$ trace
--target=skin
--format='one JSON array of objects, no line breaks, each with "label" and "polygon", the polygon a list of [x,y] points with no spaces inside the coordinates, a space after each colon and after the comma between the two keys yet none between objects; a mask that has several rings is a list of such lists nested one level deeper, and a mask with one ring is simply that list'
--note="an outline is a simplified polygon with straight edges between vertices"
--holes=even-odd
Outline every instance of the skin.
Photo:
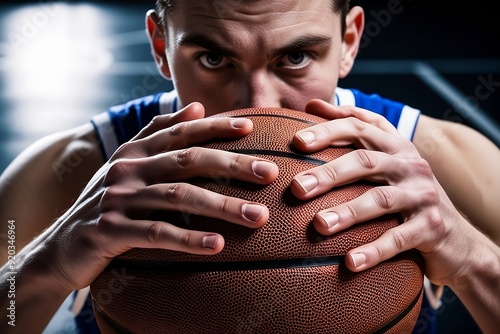
[{"label": "skin", "polygon": [[[356,145],[359,149],[329,163],[297,175],[291,184],[292,192],[302,200],[362,178],[378,182],[380,186],[349,202],[317,213],[312,223],[321,234],[330,235],[371,218],[393,212],[401,212],[406,223],[389,231],[373,242],[351,250],[346,255],[346,265],[353,271],[364,270],[407,249],[417,248],[425,257],[425,274],[435,284],[449,286],[465,304],[485,333],[494,332],[500,313],[500,304],[496,297],[500,288],[500,251],[493,241],[474,226],[480,227],[498,242],[500,233],[496,218],[499,214],[500,184],[494,167],[500,164],[500,151],[482,135],[462,126],[421,116],[413,143],[403,139],[383,117],[355,107],[337,107],[330,103],[338,80],[349,73],[357,53],[364,22],[363,10],[356,6],[349,12],[345,36],[340,36],[340,16],[330,10],[330,1],[308,1],[288,0],[277,3],[259,1],[258,6],[239,1],[229,3],[222,12],[206,1],[184,0],[176,3],[175,15],[168,16],[165,30],[161,28],[158,16],[152,11],[147,14],[146,25],[153,56],[160,72],[176,86],[180,97],[181,112],[157,117],[134,138],[119,148],[108,162],[103,162],[92,126],[86,125],[42,140],[21,154],[0,178],[0,210],[3,222],[16,218],[17,248],[27,245],[16,256],[16,267],[20,273],[16,280],[16,326],[29,326],[29,331],[41,331],[68,294],[89,285],[114,257],[133,247],[162,248],[198,254],[214,255],[224,248],[224,236],[198,231],[183,230],[167,223],[146,220],[151,210],[170,209],[225,219],[229,223],[258,228],[267,222],[269,211],[265,206],[205,191],[182,182],[187,178],[225,171],[235,178],[267,185],[275,180],[279,172],[273,163],[250,156],[192,147],[215,138],[238,138],[253,130],[250,120],[204,118],[220,111],[256,106],[286,107],[318,115],[332,120],[297,133],[292,140],[299,149],[312,152],[330,145]],[[6,265],[0,272],[0,307],[7,308],[8,270]],[[54,162],[64,165],[76,153],[83,161],[62,176],[53,171]],[[48,190],[52,196],[40,196]]]}]

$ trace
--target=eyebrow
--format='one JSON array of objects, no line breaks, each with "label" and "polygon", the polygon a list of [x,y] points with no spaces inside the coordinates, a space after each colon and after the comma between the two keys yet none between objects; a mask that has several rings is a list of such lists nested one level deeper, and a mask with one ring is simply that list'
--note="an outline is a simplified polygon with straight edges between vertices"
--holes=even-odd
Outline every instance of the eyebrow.
[{"label": "eyebrow", "polygon": [[239,55],[232,50],[209,38],[209,37],[202,34],[189,34],[181,37],[178,41],[179,44],[184,46],[199,47],[205,48],[205,49],[219,52],[227,56],[233,57],[237,57]]},{"label": "eyebrow", "polygon": [[[178,41],[179,44],[184,46],[201,47],[206,49],[222,53],[224,55],[232,57],[238,57],[238,53],[226,47],[207,36],[202,34],[188,34],[181,37]],[[272,51],[271,58],[305,48],[326,44],[330,44],[332,40],[332,37],[327,35],[306,35],[298,37],[298,38],[279,48]]]},{"label": "eyebrow", "polygon": [[284,46],[272,51],[272,56],[273,58],[278,55],[283,55],[295,51],[320,45],[330,44],[332,40],[332,36],[322,35],[305,35],[293,40]]}]

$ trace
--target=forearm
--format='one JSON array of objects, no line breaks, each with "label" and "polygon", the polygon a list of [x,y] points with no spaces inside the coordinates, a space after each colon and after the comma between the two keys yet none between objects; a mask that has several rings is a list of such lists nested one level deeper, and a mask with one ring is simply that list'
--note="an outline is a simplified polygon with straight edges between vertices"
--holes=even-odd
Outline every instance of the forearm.
[{"label": "forearm", "polygon": [[419,121],[419,125],[414,141],[422,157],[428,161],[432,168],[434,174],[457,209],[461,211],[473,225],[478,227],[481,231],[490,237],[500,247],[500,224],[497,218],[500,214],[500,178],[498,178],[498,167],[500,163],[500,151],[496,145],[478,132],[461,124],[447,122],[426,117],[422,117]]},{"label": "forearm", "polygon": [[484,235],[473,228],[471,228],[473,234],[477,234],[474,243],[473,253],[469,257],[470,261],[467,272],[461,273],[460,277],[448,285],[460,299],[467,308],[476,321],[479,326],[484,333],[498,333],[498,329],[500,316],[500,248]]},{"label": "forearm", "polygon": [[49,267],[40,250],[40,244],[36,240],[15,255],[14,261],[7,262],[0,270],[0,306],[2,313],[0,324],[0,332],[5,333],[14,332],[19,333],[42,332],[48,322],[70,292],[66,290],[51,276]]}]

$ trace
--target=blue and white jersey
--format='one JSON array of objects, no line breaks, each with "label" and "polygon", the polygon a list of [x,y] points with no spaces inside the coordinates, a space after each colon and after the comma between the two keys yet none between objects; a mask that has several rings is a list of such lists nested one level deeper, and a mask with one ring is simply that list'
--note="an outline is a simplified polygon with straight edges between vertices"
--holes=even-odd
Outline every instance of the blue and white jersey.
[{"label": "blue and white jersey", "polygon": [[[105,160],[108,160],[120,145],[130,140],[157,115],[173,113],[178,111],[178,97],[175,90],[169,92],[156,94],[137,99],[121,105],[111,107],[108,111],[93,117],[91,121],[96,131]],[[350,105],[366,109],[381,115],[387,119],[399,132],[405,139],[412,140],[420,114],[420,111],[398,102],[383,98],[375,94],[369,95],[355,89],[349,89],[337,88],[333,100],[336,105]],[[67,332],[72,333],[99,333],[92,310],[89,288],[72,293],[58,311],[43,333]],[[440,304],[440,294],[435,292],[425,277],[424,292],[424,298],[420,315],[413,333],[435,333],[437,310]]]},{"label": "blue and white jersey", "polygon": [[[97,133],[105,159],[109,159],[115,150],[122,144],[130,140],[157,115],[172,113],[178,111],[178,98],[175,90],[167,93],[159,93],[134,100],[124,104],[112,107],[106,112],[95,116],[92,121]],[[405,138],[411,141],[420,115],[420,111],[398,102],[383,98],[376,94],[368,95],[354,89],[337,88],[333,101],[338,105],[349,105],[363,108],[384,116],[399,132]]]}]

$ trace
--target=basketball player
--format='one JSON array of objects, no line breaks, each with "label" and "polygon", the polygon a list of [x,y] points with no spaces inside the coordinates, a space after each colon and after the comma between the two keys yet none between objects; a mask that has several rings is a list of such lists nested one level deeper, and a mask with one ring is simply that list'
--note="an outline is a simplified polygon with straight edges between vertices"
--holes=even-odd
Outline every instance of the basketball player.
[{"label": "basketball player", "polygon": [[[211,256],[224,248],[223,236],[201,231],[188,231],[163,222],[148,221],[145,216],[152,210],[176,210],[219,218],[251,228],[260,228],[269,218],[268,209],[260,204],[222,196],[182,183],[191,176],[208,176],[224,171],[233,178],[261,184],[273,183],[279,171],[273,163],[255,157],[199,148],[187,148],[215,138],[241,137],[253,130],[251,122],[243,119],[209,119],[205,117],[221,111],[254,106],[285,107],[319,115],[332,121],[297,133],[294,141],[299,148],[313,152],[329,145],[355,145],[360,149],[327,164],[298,174],[290,186],[295,196],[307,200],[332,188],[361,179],[376,181],[380,186],[349,202],[317,213],[313,218],[314,228],[327,236],[375,217],[400,211],[405,222],[371,243],[350,250],[345,258],[347,267],[354,271],[362,271],[405,250],[416,248],[424,256],[426,277],[436,285],[450,287],[467,307],[485,334],[496,331],[500,314],[499,286],[500,272],[500,248],[474,225],[499,242],[500,186],[497,169],[500,164],[500,150],[482,135],[464,126],[430,118],[407,106],[356,91],[337,88],[337,80],[349,74],[357,53],[364,24],[364,14],[360,7],[348,8],[347,1],[331,0],[237,1],[161,0],[157,12],[148,12],[146,24],[154,58],[162,75],[173,82],[176,91],[144,98],[112,109],[80,127],[42,139],[22,153],[1,176],[1,196],[2,234],[7,232],[6,222],[13,217],[16,221],[17,246],[26,245],[16,256],[15,299],[15,329],[21,332],[41,332],[61,305],[77,314],[86,300],[71,292],[86,288],[114,257],[134,247],[161,248]],[[9,263],[2,268],[0,279],[1,309],[9,308]],[[77,155],[82,163],[69,169],[67,161]],[[8,327],[5,317],[0,323],[2,330]],[[431,142],[434,150],[426,149]]]}]

